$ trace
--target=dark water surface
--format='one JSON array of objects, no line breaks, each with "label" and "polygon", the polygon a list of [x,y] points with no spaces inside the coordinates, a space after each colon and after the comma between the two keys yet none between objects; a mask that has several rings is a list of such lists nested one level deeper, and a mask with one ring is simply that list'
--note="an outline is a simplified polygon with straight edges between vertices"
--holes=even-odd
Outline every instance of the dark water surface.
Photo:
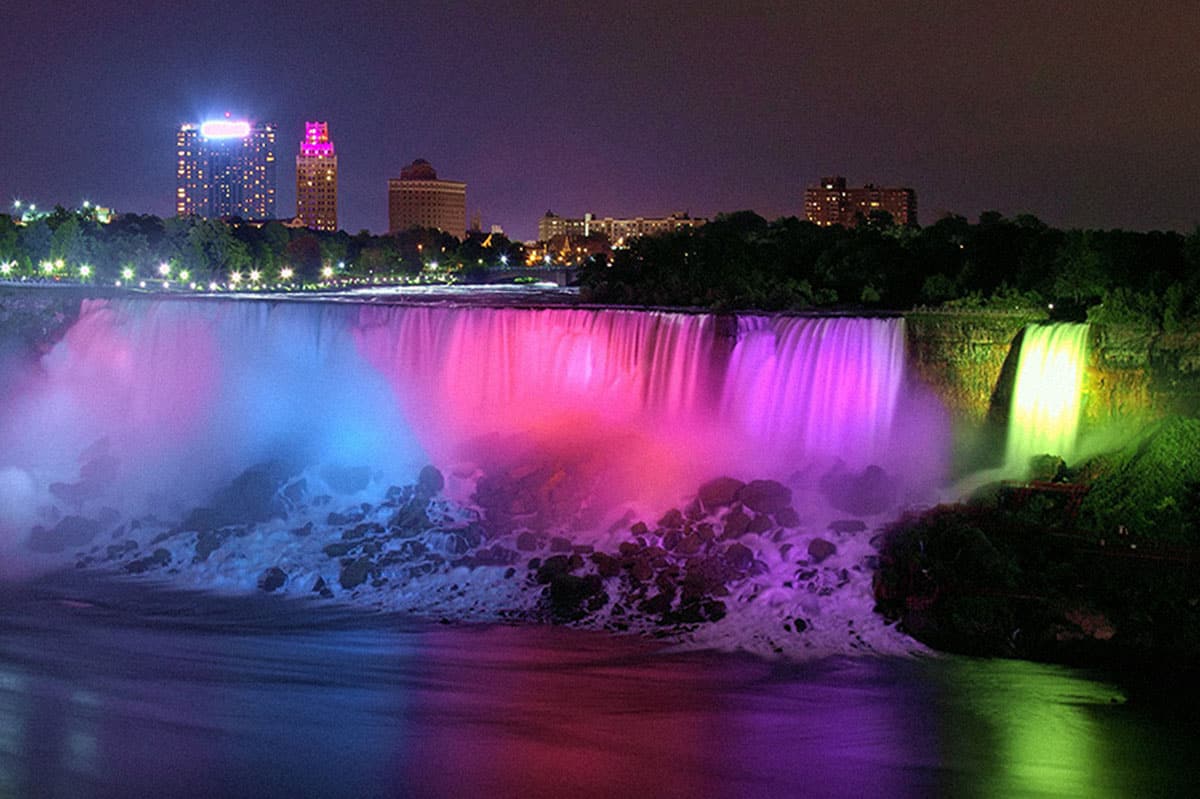
[{"label": "dark water surface", "polygon": [[679,797],[900,796],[1048,796],[1123,797],[1194,795],[1198,743],[1193,729],[1125,703],[1121,690],[1084,672],[1029,663],[943,658],[913,660],[831,659],[809,664],[779,664],[724,653],[674,653],[648,641],[544,627],[473,627],[415,624],[400,617],[323,609],[302,601],[232,600],[91,580],[65,588],[61,581],[0,588],[0,797],[189,796]]}]

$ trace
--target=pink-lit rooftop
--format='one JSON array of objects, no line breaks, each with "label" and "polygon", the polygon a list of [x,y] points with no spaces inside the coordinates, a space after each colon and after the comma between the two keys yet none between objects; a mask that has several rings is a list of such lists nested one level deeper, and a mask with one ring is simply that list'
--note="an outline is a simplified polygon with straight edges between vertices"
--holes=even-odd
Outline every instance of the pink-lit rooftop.
[{"label": "pink-lit rooftop", "polygon": [[335,154],[333,142],[329,138],[327,122],[305,122],[305,135],[300,145],[300,155],[305,156],[329,157]]}]

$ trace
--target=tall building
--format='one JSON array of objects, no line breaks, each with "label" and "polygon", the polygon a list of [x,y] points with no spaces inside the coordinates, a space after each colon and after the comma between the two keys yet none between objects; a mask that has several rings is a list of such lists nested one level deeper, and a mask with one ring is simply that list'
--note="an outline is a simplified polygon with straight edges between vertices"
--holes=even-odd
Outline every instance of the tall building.
[{"label": "tall building", "polygon": [[437,228],[462,240],[466,236],[466,183],[438,179],[436,172],[430,163],[423,159],[418,159],[402,169],[399,178],[388,179],[389,203],[389,234],[417,227]]},{"label": "tall building", "polygon": [[658,235],[705,224],[706,219],[690,217],[687,213],[676,213],[666,217],[599,218],[589,212],[581,218],[565,218],[548,211],[538,222],[538,240],[545,242],[559,236],[587,237],[596,234],[605,235],[614,246],[622,246],[631,238],[642,236]]},{"label": "tall building", "polygon": [[854,227],[862,220],[869,219],[873,212],[887,211],[897,225],[917,225],[917,202],[915,192],[912,188],[884,188],[869,184],[859,188],[847,188],[845,177],[835,176],[822,178],[819,186],[811,186],[805,189],[805,213],[807,220],[821,226],[841,225],[845,227]]},{"label": "tall building", "polygon": [[196,124],[188,123],[181,126],[177,134],[177,180],[176,213],[181,216],[224,217],[238,216],[250,220],[262,220],[275,218],[276,182],[275,125],[224,118]]},{"label": "tall building", "polygon": [[327,122],[305,122],[305,135],[300,144],[300,151],[296,158],[296,219],[300,226],[322,231],[337,231],[337,158],[333,143],[329,138]]}]

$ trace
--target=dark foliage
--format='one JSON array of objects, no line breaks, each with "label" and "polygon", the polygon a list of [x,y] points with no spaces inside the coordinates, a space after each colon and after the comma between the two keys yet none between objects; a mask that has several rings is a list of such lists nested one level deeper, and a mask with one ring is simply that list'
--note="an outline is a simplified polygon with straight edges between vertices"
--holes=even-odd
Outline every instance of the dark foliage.
[{"label": "dark foliage", "polygon": [[903,309],[919,306],[989,308],[1042,307],[1053,311],[1055,316],[1132,323],[1169,330],[1200,312],[1200,229],[1188,236],[1167,232],[1057,230],[1027,214],[1008,219],[989,211],[974,224],[952,215],[924,228],[867,224],[851,229],[818,226],[789,217],[770,222],[748,211],[719,216],[704,227],[636,241],[627,249],[617,251],[610,263],[596,262],[582,268],[581,283],[587,299],[598,302],[645,305],[679,305],[723,309],[803,310],[808,308]]}]

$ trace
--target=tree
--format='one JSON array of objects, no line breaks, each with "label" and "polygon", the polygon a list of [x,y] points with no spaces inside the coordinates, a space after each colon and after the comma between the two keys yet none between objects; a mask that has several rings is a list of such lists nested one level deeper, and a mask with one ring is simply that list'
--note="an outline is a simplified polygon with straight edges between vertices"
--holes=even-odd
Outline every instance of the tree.
[{"label": "tree", "polygon": [[284,252],[284,259],[289,266],[294,269],[297,277],[302,281],[316,281],[319,277],[322,264],[321,244],[314,235],[301,235],[286,246]]}]

